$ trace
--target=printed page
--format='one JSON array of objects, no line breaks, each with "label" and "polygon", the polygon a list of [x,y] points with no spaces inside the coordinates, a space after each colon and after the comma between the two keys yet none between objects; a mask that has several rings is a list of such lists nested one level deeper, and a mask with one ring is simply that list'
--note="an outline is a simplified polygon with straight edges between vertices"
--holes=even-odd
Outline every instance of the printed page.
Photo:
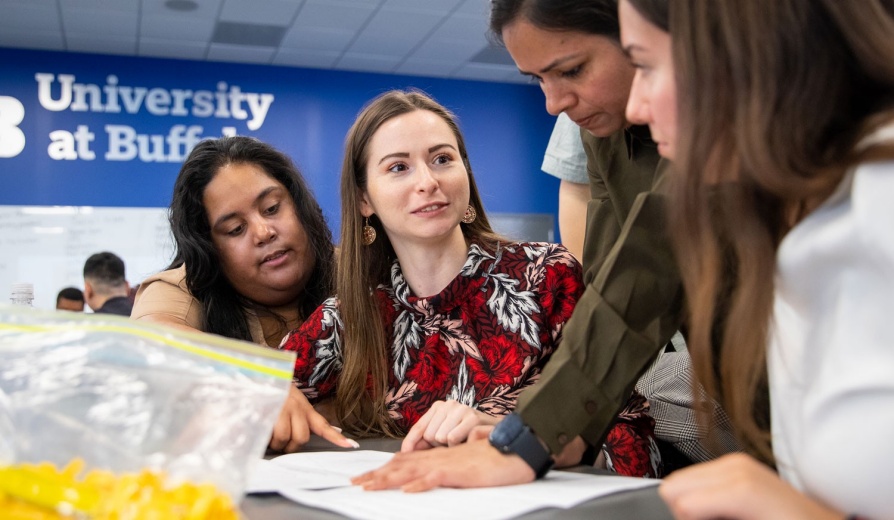
[{"label": "printed page", "polygon": [[392,457],[390,453],[366,451],[297,453],[279,457],[259,466],[250,479],[249,492],[274,491],[298,503],[333,511],[358,519],[378,519],[383,518],[412,520],[467,517],[485,520],[510,518],[543,508],[569,508],[590,499],[622,491],[657,485],[658,480],[552,471],[544,479],[525,485],[472,489],[452,489],[440,488],[429,492],[410,494],[397,490],[367,492],[348,483],[350,477],[379,467]]}]

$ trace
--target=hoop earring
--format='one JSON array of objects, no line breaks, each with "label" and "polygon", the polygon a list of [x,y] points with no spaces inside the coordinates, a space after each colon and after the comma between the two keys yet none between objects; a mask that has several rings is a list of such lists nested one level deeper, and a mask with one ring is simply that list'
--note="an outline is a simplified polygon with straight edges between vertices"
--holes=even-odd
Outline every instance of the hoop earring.
[{"label": "hoop earring", "polygon": [[368,246],[375,242],[377,235],[375,228],[369,224],[369,218],[366,216],[364,225],[362,231],[361,241],[364,246]]},{"label": "hoop earring", "polygon": [[462,223],[469,224],[473,223],[477,218],[477,213],[472,205],[468,205],[468,206],[461,220]]}]

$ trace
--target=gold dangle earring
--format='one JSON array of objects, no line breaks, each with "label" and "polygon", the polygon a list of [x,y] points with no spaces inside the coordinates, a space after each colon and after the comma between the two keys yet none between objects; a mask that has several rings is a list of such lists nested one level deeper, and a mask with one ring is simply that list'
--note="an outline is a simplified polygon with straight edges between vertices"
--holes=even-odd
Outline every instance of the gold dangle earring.
[{"label": "gold dangle earring", "polygon": [[473,223],[477,217],[477,213],[472,205],[468,205],[468,206],[461,220],[462,223],[469,224]]},{"label": "gold dangle earring", "polygon": [[365,216],[365,223],[362,229],[362,243],[364,246],[368,246],[372,244],[376,239],[377,234],[375,228],[369,224],[369,218]]}]

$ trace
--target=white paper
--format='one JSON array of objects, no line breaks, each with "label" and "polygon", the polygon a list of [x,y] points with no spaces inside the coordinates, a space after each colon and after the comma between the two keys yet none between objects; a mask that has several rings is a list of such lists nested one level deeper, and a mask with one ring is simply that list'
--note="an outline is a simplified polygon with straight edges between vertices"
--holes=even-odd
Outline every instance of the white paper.
[{"label": "white paper", "polygon": [[350,478],[384,465],[393,455],[392,453],[364,450],[342,452],[334,451],[299,453],[283,455],[270,460],[260,460],[250,472],[245,493],[257,493],[280,492],[284,490],[317,490],[330,488],[351,486]]},{"label": "white paper", "polygon": [[392,457],[391,453],[367,451],[347,451],[343,452],[319,452],[284,455],[258,466],[250,477],[249,492],[275,491],[292,500],[307,505],[333,511],[356,519],[451,519],[464,516],[484,520],[496,520],[514,517],[543,508],[569,508],[593,498],[622,491],[657,485],[658,480],[552,471],[543,479],[525,485],[472,489],[455,489],[439,488],[428,492],[411,494],[397,490],[379,491],[367,491],[349,484],[349,478],[380,467]]}]

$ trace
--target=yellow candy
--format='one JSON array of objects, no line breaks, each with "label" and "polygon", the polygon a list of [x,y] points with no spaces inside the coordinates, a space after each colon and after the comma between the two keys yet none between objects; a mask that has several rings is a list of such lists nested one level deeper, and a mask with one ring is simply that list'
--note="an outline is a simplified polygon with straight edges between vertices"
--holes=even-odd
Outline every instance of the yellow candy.
[{"label": "yellow candy", "polygon": [[73,459],[61,471],[48,462],[0,467],[0,508],[4,519],[21,520],[53,520],[69,518],[73,515],[99,520],[155,520],[180,519],[199,520],[210,519],[237,520],[240,516],[229,496],[219,491],[214,485],[185,483],[167,488],[163,475],[147,470],[141,472],[116,475],[108,471],[95,469],[88,472],[80,480],[78,476],[86,466],[82,459]]}]

